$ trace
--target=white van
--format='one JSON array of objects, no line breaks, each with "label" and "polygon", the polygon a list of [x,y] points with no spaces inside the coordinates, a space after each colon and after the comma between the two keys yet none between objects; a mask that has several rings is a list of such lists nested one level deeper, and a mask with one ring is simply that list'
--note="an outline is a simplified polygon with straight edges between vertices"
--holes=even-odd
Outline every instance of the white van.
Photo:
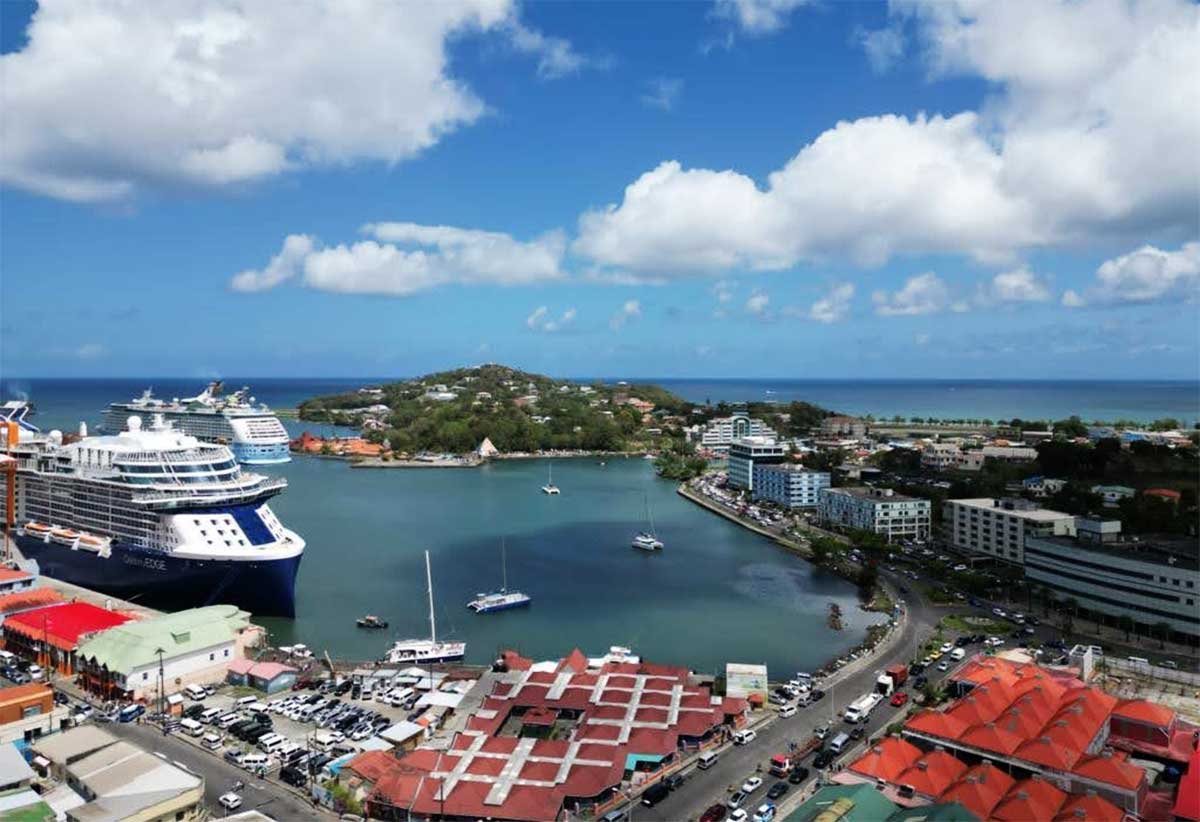
[{"label": "white van", "polygon": [[743,745],[748,744],[756,739],[757,735],[755,730],[750,729],[736,731],[733,736],[733,743],[736,745]]},{"label": "white van", "polygon": [[798,708],[796,704],[791,704],[783,706],[779,710],[777,715],[781,718],[788,718],[796,715]]},{"label": "white van", "polygon": [[12,665],[17,659],[16,655],[11,652],[4,650],[0,650],[0,665]]},{"label": "white van", "polygon": [[336,745],[345,739],[344,735],[336,731],[331,732],[324,732],[316,734],[313,738],[313,747],[322,752],[328,752]]},{"label": "white van", "polygon": [[235,705],[240,708],[243,708],[252,704],[258,701],[258,698],[254,696],[246,696],[239,698],[235,701]]},{"label": "white van", "polygon": [[242,719],[241,714],[231,711],[220,716],[214,724],[223,729],[227,729]]},{"label": "white van", "polygon": [[269,755],[274,754],[281,750],[291,743],[286,737],[279,736],[274,739],[264,744],[262,738],[258,742],[258,747],[265,753]]},{"label": "white van", "polygon": [[956,647],[951,651],[950,655],[952,659],[956,661],[960,661],[965,658],[965,649],[961,647]]},{"label": "white van", "polygon": [[199,722],[190,718],[182,718],[179,724],[182,731],[188,735],[194,737],[199,737],[203,735],[204,731],[204,726]]},{"label": "white van", "polygon": [[258,738],[255,745],[266,752],[268,746],[272,745],[277,742],[287,741],[279,734],[274,732],[270,732]]},{"label": "white van", "polygon": [[699,755],[697,762],[697,767],[701,769],[707,769],[713,766],[719,759],[719,753],[715,751],[706,751]]},{"label": "white van", "polygon": [[222,715],[223,711],[218,708],[210,708],[201,713],[198,718],[200,722],[207,724],[211,724],[217,720]]},{"label": "white van", "polygon": [[201,686],[194,684],[190,684],[184,688],[184,692],[187,697],[196,701],[201,701],[205,699],[207,695],[206,690]]},{"label": "white van", "polygon": [[266,754],[250,753],[243,756],[239,762],[239,766],[248,771],[256,770],[259,768],[268,768],[270,760]]},{"label": "white van", "polygon": [[845,733],[838,733],[828,746],[828,750],[835,754],[840,754],[847,747],[851,740],[849,735]]},{"label": "white van", "polygon": [[35,682],[40,681],[44,678],[44,672],[41,666],[32,663],[29,667],[27,672],[31,680]]},{"label": "white van", "polygon": [[202,737],[201,744],[203,748],[214,751],[221,747],[221,738],[215,734],[207,734]]}]

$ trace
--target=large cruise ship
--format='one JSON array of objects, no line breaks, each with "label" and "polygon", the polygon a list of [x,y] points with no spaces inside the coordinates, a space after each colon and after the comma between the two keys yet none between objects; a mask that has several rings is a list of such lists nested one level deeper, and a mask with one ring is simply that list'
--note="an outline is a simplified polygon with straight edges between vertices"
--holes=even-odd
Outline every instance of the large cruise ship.
[{"label": "large cruise ship", "polygon": [[211,382],[198,396],[167,401],[155,397],[149,388],[139,398],[126,402],[115,402],[108,407],[101,425],[106,432],[118,432],[124,428],[126,419],[132,414],[147,416],[159,414],[177,430],[207,442],[228,444],[237,460],[244,464],[272,464],[289,462],[288,433],[272,410],[264,404],[256,404],[246,387],[222,397],[222,382]]},{"label": "large cruise ship", "polygon": [[305,546],[303,539],[280,523],[267,501],[286,488],[286,480],[242,471],[227,445],[205,443],[174,428],[159,414],[146,426],[137,414],[129,417],[122,431],[113,435],[66,437],[56,430],[44,435],[24,419],[28,408],[13,401],[0,409],[0,426],[4,454],[16,461],[14,497],[13,536],[24,558],[36,560],[42,574],[133,601],[173,610],[212,603],[233,603],[256,614],[294,617],[294,582]]}]

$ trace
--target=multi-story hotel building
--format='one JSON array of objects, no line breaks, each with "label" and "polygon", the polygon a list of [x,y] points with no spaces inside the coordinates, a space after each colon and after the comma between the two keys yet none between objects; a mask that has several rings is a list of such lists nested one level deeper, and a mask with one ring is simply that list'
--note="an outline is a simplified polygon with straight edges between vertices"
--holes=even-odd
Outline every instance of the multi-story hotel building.
[{"label": "multi-story hotel building", "polygon": [[736,440],[730,445],[727,470],[728,484],[734,487],[752,491],[754,483],[754,470],[756,466],[782,464],[786,457],[785,447],[771,438],[747,436]]},{"label": "multi-story hotel building", "polygon": [[819,493],[822,489],[831,487],[830,473],[814,471],[798,465],[784,464],[760,464],[753,467],[753,499],[773,502],[788,508],[816,507],[819,502]]},{"label": "multi-story hotel building", "polygon": [[944,518],[951,527],[953,546],[963,551],[991,556],[1009,563],[1023,564],[1025,539],[1031,535],[1073,535],[1075,519],[1072,515],[1042,508],[1035,503],[1021,499],[978,498],[970,499],[948,500],[944,508]]},{"label": "multi-story hotel building", "polygon": [[898,494],[891,490],[866,487],[826,488],[819,494],[819,516],[824,523],[874,532],[885,536],[889,542],[898,539],[923,539],[929,535],[931,506],[928,500]]}]

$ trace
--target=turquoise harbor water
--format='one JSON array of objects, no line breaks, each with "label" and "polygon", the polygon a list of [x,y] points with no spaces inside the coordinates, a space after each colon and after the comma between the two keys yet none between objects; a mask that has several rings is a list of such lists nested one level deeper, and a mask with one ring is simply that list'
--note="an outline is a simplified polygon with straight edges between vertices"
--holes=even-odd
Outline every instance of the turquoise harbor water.
[{"label": "turquoise harbor water", "polygon": [[[657,479],[648,460],[554,460],[554,481],[563,491],[554,498],[539,492],[546,479],[547,461],[506,461],[478,469],[353,469],[338,461],[301,457],[279,470],[289,479],[289,490],[271,504],[283,521],[309,541],[298,584],[297,620],[265,620],[278,643],[300,642],[342,656],[369,658],[380,655],[390,636],[427,636],[423,549],[431,551],[439,635],[468,641],[468,660],[487,663],[506,645],[538,657],[561,655],[576,645],[594,654],[613,644],[626,645],[649,657],[709,671],[729,660],[763,662],[780,671],[813,667],[857,643],[874,615],[858,611],[855,587],[779,549],[776,545],[700,508],[675,493],[675,484]],[[531,608],[477,616],[464,607],[474,593],[499,587],[501,538],[507,547],[509,585],[533,596]],[[644,497],[648,499],[665,551],[650,555],[630,548],[630,539],[644,524]],[[353,619],[369,611],[390,621],[390,632],[357,630]],[[837,602],[849,617],[846,631],[833,632],[824,625],[830,602]]]}]

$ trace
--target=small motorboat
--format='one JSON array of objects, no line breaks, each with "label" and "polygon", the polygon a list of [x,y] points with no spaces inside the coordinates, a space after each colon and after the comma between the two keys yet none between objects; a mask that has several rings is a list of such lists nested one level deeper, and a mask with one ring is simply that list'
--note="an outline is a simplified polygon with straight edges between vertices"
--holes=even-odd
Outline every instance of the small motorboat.
[{"label": "small motorboat", "polygon": [[357,627],[369,629],[388,629],[388,622],[375,615],[366,615],[356,620]]}]

